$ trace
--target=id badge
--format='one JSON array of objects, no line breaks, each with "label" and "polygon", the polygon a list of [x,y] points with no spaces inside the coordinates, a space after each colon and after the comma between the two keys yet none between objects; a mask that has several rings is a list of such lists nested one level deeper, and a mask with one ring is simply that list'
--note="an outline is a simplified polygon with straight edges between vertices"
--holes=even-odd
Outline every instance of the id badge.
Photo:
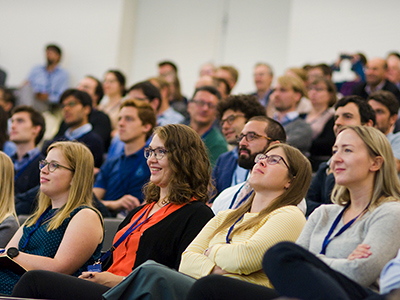
[{"label": "id badge", "polygon": [[100,263],[96,263],[92,265],[89,265],[88,268],[88,272],[101,272],[102,270],[101,265]]}]

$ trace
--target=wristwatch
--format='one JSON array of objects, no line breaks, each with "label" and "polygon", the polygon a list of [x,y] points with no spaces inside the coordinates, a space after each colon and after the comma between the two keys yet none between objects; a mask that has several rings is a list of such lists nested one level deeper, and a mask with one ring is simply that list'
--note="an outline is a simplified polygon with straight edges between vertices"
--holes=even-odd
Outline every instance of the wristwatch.
[{"label": "wristwatch", "polygon": [[13,259],[19,255],[19,251],[18,249],[14,247],[10,247],[7,251],[7,255],[12,259]]}]

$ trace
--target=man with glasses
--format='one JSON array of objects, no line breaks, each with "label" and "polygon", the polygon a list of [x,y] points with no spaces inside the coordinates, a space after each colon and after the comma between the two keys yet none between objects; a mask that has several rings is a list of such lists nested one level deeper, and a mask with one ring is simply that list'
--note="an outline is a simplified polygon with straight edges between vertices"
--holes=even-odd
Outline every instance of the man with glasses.
[{"label": "man with glasses", "polygon": [[220,155],[228,150],[226,141],[218,129],[213,126],[214,123],[217,117],[217,107],[218,103],[221,99],[221,96],[219,92],[215,87],[209,86],[204,86],[196,89],[194,93],[193,98],[188,104],[188,111],[190,115],[190,127],[194,129],[201,137],[207,148],[209,157],[212,167],[214,167],[216,161]]},{"label": "man with glasses", "polygon": [[39,183],[40,173],[37,166],[39,161],[44,159],[44,155],[42,154],[37,146],[43,137],[45,130],[45,121],[43,117],[40,113],[29,106],[18,106],[12,111],[10,137],[10,140],[15,143],[17,149],[15,153],[11,158],[14,164],[15,176],[14,186],[15,194],[15,205],[17,214],[31,214],[35,208],[34,201],[39,189]]},{"label": "man with glasses", "polygon": [[[148,104],[133,100],[126,100],[121,106],[119,114],[118,127],[119,136],[124,145],[124,149],[121,155],[107,159],[101,168],[97,176],[93,191],[96,196],[109,210],[114,217],[121,211],[125,210],[129,211],[140,205],[144,198],[142,191],[143,185],[149,181],[150,173],[145,156],[144,148],[147,140],[151,135],[156,123],[156,116],[152,107]],[[145,153],[148,157],[148,152]]]},{"label": "man with glasses", "polygon": [[103,161],[104,145],[103,141],[99,135],[93,131],[93,126],[89,122],[89,115],[92,109],[92,100],[88,93],[75,89],[68,89],[61,95],[60,102],[62,112],[63,120],[68,127],[63,136],[57,136],[52,140],[44,143],[42,153],[45,155],[47,151],[47,147],[54,142],[65,140],[73,141],[75,140],[84,143],[89,148],[93,155],[94,159],[94,166],[99,169]]},{"label": "man with glasses", "polygon": [[245,95],[231,95],[226,100],[219,103],[217,108],[220,118],[220,125],[224,136],[228,144],[235,147],[234,149],[228,152],[221,154],[217,160],[212,175],[214,185],[216,189],[216,196],[223,190],[231,186],[244,182],[247,178],[249,170],[243,168],[238,165],[238,146],[237,137],[240,133],[248,120],[255,116],[265,116],[265,108],[257,101],[255,96]]},{"label": "man with glasses", "polygon": [[[239,145],[239,155],[238,162],[239,166],[251,172],[258,154],[263,154],[269,146],[278,143],[282,143],[286,142],[286,136],[284,128],[276,121],[265,116],[257,116],[250,119],[245,125],[241,133],[237,138]],[[212,206],[212,209],[216,215],[220,211],[237,208],[244,203],[250,197],[252,190],[247,181],[245,183],[241,183],[226,189],[216,198]]]}]

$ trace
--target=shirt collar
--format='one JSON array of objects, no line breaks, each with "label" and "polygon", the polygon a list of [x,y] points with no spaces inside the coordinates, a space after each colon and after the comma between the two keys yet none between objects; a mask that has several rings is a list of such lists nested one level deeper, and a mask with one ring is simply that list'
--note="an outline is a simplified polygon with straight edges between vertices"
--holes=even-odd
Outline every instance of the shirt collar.
[{"label": "shirt collar", "polygon": [[93,128],[92,124],[88,123],[72,131],[70,128],[67,129],[65,133],[65,137],[69,140],[73,140],[77,139],[90,132]]}]

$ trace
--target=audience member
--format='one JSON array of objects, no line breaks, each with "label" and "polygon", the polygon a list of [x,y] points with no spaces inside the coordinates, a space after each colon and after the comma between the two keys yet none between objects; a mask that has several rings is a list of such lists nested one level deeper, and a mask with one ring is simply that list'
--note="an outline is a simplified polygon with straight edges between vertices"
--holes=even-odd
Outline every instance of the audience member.
[{"label": "audience member", "polygon": [[[210,165],[204,145],[196,132],[184,125],[169,125],[156,128],[155,134],[149,148],[145,152],[148,166],[153,170],[150,182],[146,189],[146,204],[132,211],[121,224],[114,240],[115,250],[109,255],[110,259],[104,262],[102,273],[87,272],[83,274],[80,279],[48,272],[29,272],[23,277],[13,293],[36,293],[35,297],[55,298],[62,299],[102,299],[102,294],[109,289],[122,281],[138,266],[150,259],[162,264],[170,268],[178,269],[181,259],[181,254],[209,220],[214,216],[211,211],[205,204],[208,199],[208,191],[210,187]],[[121,244],[124,236],[131,232]]]},{"label": "audience member", "polygon": [[215,65],[212,63],[206,63],[201,66],[199,74],[199,77],[206,76],[213,76],[215,75],[216,69]]},{"label": "audience member", "polygon": [[396,52],[391,52],[388,56],[386,60],[387,66],[387,79],[394,84],[395,84],[398,89],[400,89],[400,54]]},{"label": "audience member", "polygon": [[[365,100],[358,96],[346,96],[339,100],[335,106],[335,123],[333,129],[336,136],[341,127],[349,125],[354,125],[375,126],[375,113],[369,104]],[[329,161],[321,163],[316,174],[313,179],[306,197],[307,205],[307,211],[306,216],[309,216],[315,208],[322,204],[331,204],[331,192],[334,186],[335,180],[330,165],[330,159]]]},{"label": "audience member", "polygon": [[36,197],[39,190],[40,178],[40,171],[38,168],[38,163],[46,157],[39,150],[38,145],[42,139],[45,131],[45,121],[41,113],[28,106],[18,106],[12,111],[11,123],[10,140],[15,143],[17,148],[15,153],[11,157],[14,164],[15,176],[14,174],[15,196],[15,205],[17,214],[30,215],[36,206]]},{"label": "audience member", "polygon": [[123,154],[107,159],[101,168],[97,176],[93,191],[97,198],[109,209],[113,216],[116,216],[119,211],[123,210],[130,211],[141,204],[143,200],[142,189],[143,185],[147,182],[150,176],[150,171],[146,164],[146,160],[144,156],[144,149],[147,139],[149,139],[156,124],[156,117],[154,111],[150,105],[146,103],[141,103],[134,100],[127,100],[122,103],[119,115],[118,130],[119,137],[124,144]]},{"label": "audience member", "polygon": [[221,95],[221,100],[225,100],[231,93],[231,89],[228,82],[223,78],[213,77],[213,80],[214,84]]},{"label": "audience member", "polygon": [[[93,264],[100,255],[103,237],[103,222],[100,213],[92,207],[92,201],[93,171],[94,167],[92,155],[87,147],[79,143],[73,142],[58,142],[51,145],[48,149],[46,160],[39,162],[41,181],[39,203],[36,211],[18,230],[6,247],[7,255],[27,270],[43,269],[78,276],[89,264]],[[21,276],[6,268],[0,268],[0,292],[4,294],[11,294],[13,288]]]},{"label": "audience member", "polygon": [[[281,124],[274,120],[264,116],[257,116],[251,118],[244,126],[240,135],[237,136],[238,146],[238,165],[242,168],[251,172],[255,164],[254,160],[257,155],[265,152],[268,147],[274,144],[282,142],[282,143],[286,142],[286,134]],[[251,196],[252,190],[247,181],[244,183],[240,183],[231,187],[229,187],[222,191],[213,203],[212,208],[215,214],[228,209],[235,209],[242,205]]]},{"label": "audience member", "polygon": [[51,44],[46,46],[46,65],[37,66],[32,69],[28,77],[27,81],[30,85],[35,95],[35,101],[33,104],[36,109],[42,112],[49,109],[53,110],[59,107],[59,99],[61,95],[68,87],[68,73],[63,69],[59,65],[61,59],[62,53],[61,49],[57,45]]},{"label": "audience member", "polygon": [[171,79],[173,77],[177,77],[178,75],[178,69],[176,64],[171,61],[163,61],[159,63],[158,64],[158,70],[159,76],[161,76],[165,78],[168,82],[172,82],[171,81],[167,79]]},{"label": "audience member", "polygon": [[326,64],[322,63],[310,67],[307,71],[307,87],[315,80],[322,77],[322,78],[326,78],[327,80],[331,80],[332,78],[332,71],[330,67]]},{"label": "audience member", "polygon": [[365,99],[372,93],[379,90],[384,90],[392,92],[400,103],[400,92],[398,88],[394,84],[387,80],[387,64],[385,60],[380,58],[369,59],[366,65],[365,75],[366,77],[366,83],[362,82],[353,87],[353,94],[360,96]]},{"label": "audience member", "polygon": [[216,192],[215,196],[228,187],[244,182],[249,174],[249,170],[243,168],[238,165],[238,151],[239,153],[237,138],[240,134],[247,121],[253,117],[258,116],[265,116],[265,108],[258,102],[254,96],[240,95],[234,96],[233,95],[219,103],[217,107],[220,118],[220,122],[223,134],[226,140],[229,145],[236,146],[233,150],[224,153],[219,156],[214,167],[212,175]]},{"label": "audience member", "polygon": [[0,182],[2,182],[2,186],[0,190],[0,248],[5,248],[9,241],[13,236],[18,229],[19,225],[16,214],[15,210],[14,199],[14,179],[13,181],[14,171],[13,164],[11,160],[4,152],[0,152]]},{"label": "audience member", "polygon": [[100,136],[93,131],[93,127],[88,120],[92,107],[92,99],[87,93],[76,89],[68,89],[60,96],[60,103],[62,110],[63,120],[68,127],[63,136],[56,136],[53,140],[45,142],[41,152],[44,154],[48,146],[55,141],[69,140],[70,141],[78,141],[84,143],[91,151],[94,157],[95,168],[99,168],[102,164],[104,151],[103,142]]},{"label": "audience member", "polygon": [[[97,109],[98,107],[98,102],[103,98],[104,94],[102,84],[99,80],[94,77],[89,75],[83,78],[79,83],[77,89],[84,92],[88,93],[92,100],[92,109],[89,115],[89,122],[93,127],[93,131],[101,137],[104,144],[104,149],[106,153],[111,141],[111,123],[110,119],[107,114]],[[63,120],[58,131],[55,137],[63,136],[68,127]]]},{"label": "audience member", "polygon": [[204,86],[195,90],[192,100],[188,104],[188,111],[190,115],[190,127],[194,129],[201,137],[207,148],[211,166],[214,167],[217,159],[220,155],[228,150],[226,141],[220,131],[213,126],[213,125],[217,118],[217,106],[221,98],[220,94],[216,88],[211,86]]},{"label": "audience member", "polygon": [[4,110],[8,115],[9,118],[11,116],[11,112],[14,107],[16,103],[16,99],[12,91],[12,90],[0,86],[0,106],[2,106]]},{"label": "audience member", "polygon": [[238,80],[239,74],[238,70],[232,66],[225,65],[223,66],[219,66],[217,69],[215,73],[215,77],[221,78],[225,79],[228,83],[230,87],[231,91],[232,91]]},{"label": "audience member", "polygon": [[256,92],[252,94],[256,96],[258,101],[265,107],[267,107],[269,101],[269,97],[272,92],[271,86],[273,78],[273,71],[270,65],[269,65],[265,63],[257,63],[254,69],[254,81],[256,88]]},{"label": "audience member", "polygon": [[13,142],[9,141],[8,128],[8,116],[2,106],[0,106],[0,151],[2,151],[11,157],[14,154],[16,150],[16,146]]},{"label": "audience member", "polygon": [[2,69],[0,69],[0,86],[6,86],[7,73]]},{"label": "audience member", "polygon": [[308,95],[312,105],[312,111],[305,116],[305,121],[311,126],[312,132],[312,142],[310,150],[310,159],[314,173],[318,170],[319,165],[323,162],[328,160],[332,153],[332,147],[335,141],[335,135],[333,131],[334,119],[334,109],[331,107],[337,102],[335,85],[329,80],[323,77],[320,77],[311,83],[308,90]]},{"label": "audience member", "polygon": [[310,125],[303,120],[299,115],[299,113],[296,109],[301,98],[306,95],[305,88],[302,81],[299,78],[285,75],[278,78],[276,87],[271,95],[271,99],[276,111],[274,115],[274,119],[280,122],[286,131],[287,139],[287,143],[299,149],[304,154],[308,154],[312,141],[312,131]]},{"label": "audience member", "polygon": [[114,135],[116,131],[118,120],[118,115],[119,111],[123,98],[126,94],[125,87],[126,80],[124,75],[120,71],[116,70],[109,70],[105,75],[103,83],[103,90],[105,95],[98,106],[98,110],[102,111],[108,115],[110,119],[112,127],[112,135]]}]

